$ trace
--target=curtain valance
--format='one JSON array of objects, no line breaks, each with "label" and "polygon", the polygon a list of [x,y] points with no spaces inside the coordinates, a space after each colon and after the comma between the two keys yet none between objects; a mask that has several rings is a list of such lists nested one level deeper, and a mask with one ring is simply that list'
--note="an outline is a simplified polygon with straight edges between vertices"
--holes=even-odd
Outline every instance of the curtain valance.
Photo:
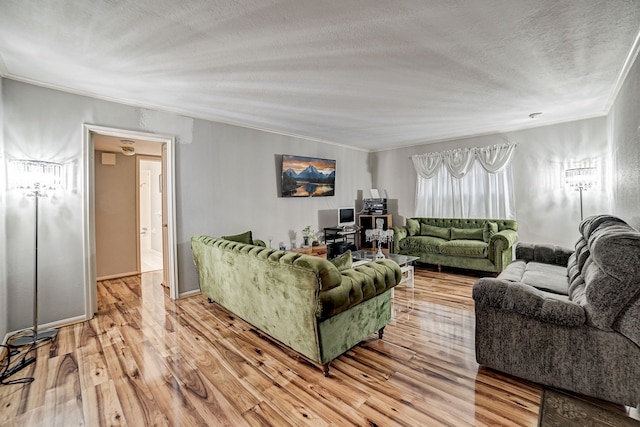
[{"label": "curtain valance", "polygon": [[508,143],[479,148],[473,148],[457,149],[434,153],[429,153],[412,156],[414,167],[418,175],[426,179],[430,179],[437,175],[442,165],[444,165],[452,177],[459,179],[465,176],[473,166],[476,160],[479,162],[483,169],[490,173],[496,173],[504,169],[510,163],[516,144]]}]

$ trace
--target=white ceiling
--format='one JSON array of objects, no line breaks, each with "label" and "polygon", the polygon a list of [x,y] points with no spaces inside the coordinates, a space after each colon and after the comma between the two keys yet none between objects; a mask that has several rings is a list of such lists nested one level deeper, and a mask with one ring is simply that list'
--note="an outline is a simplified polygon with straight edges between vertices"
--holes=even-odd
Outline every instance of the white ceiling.
[{"label": "white ceiling", "polygon": [[[0,72],[5,77],[150,108],[372,150],[377,150],[606,115],[635,52],[640,25],[640,1],[625,0],[443,0],[439,1],[299,0],[173,0],[47,1],[1,0],[0,5]],[[533,120],[528,116],[535,111],[544,113]]]}]

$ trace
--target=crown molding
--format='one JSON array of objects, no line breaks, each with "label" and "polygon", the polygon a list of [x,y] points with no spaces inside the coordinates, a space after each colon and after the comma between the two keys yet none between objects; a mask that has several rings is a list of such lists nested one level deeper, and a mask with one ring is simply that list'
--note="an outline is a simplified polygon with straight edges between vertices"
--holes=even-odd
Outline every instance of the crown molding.
[{"label": "crown molding", "polygon": [[91,92],[74,89],[63,86],[46,83],[40,81],[13,75],[8,72],[0,55],[0,75],[4,78],[23,83],[72,94],[125,105],[132,107],[152,110],[165,113],[174,114],[195,119],[233,126],[299,139],[325,144],[356,151],[367,152],[373,151],[365,148],[356,147],[319,138],[315,138],[299,134],[281,131],[264,127],[254,126],[238,121],[216,119],[208,116],[195,114],[186,110],[174,109],[169,109],[158,105],[138,103],[137,102],[124,100],[102,95]]},{"label": "crown molding", "polygon": [[605,107],[605,114],[608,115],[616,100],[632,67],[634,64],[640,50],[640,30],[639,30],[632,46],[621,69],[608,101]]},{"label": "crown molding", "polygon": [[454,135],[433,140],[409,142],[409,141],[404,145],[378,149],[370,151],[375,153],[396,150],[413,148],[427,145],[457,141],[474,138],[483,137],[494,135],[501,135],[506,133],[524,131],[539,128],[584,120],[606,117],[608,114],[602,113],[603,114],[598,114],[579,116],[568,119],[562,120],[544,122],[537,125],[520,125],[498,129],[489,130],[481,132],[465,135]]},{"label": "crown molding", "polygon": [[1,54],[0,55],[0,77],[4,78],[8,78],[8,74],[9,74],[4,61]]},{"label": "crown molding", "polygon": [[446,136],[433,140],[406,141],[404,145],[375,149],[362,148],[313,137],[248,124],[238,121],[218,119],[203,115],[194,114],[186,110],[170,109],[161,106],[133,102],[102,95],[91,92],[78,90],[58,85],[50,84],[35,80],[13,75],[7,71],[6,64],[0,54],[0,77],[45,88],[129,106],[157,111],[171,114],[175,114],[191,118],[263,132],[309,141],[325,144],[345,149],[369,153],[381,152],[411,148],[419,146],[453,141],[536,128],[595,118],[608,115],[640,51],[640,29],[620,72],[613,90],[603,112],[604,113],[575,117],[570,119],[541,123],[537,125],[521,125],[508,128],[496,129],[465,135],[456,135]]}]

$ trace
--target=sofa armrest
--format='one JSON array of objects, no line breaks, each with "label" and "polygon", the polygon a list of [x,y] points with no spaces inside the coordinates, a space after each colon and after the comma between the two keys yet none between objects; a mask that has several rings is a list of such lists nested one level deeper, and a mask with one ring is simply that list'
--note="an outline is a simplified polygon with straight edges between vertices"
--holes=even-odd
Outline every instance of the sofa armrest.
[{"label": "sofa armrest", "polygon": [[[498,266],[500,272],[504,268],[503,263],[508,263],[506,260],[503,260],[503,253],[511,248],[518,240],[518,235],[517,231],[509,229],[504,229],[492,235],[489,241],[489,260]],[[512,257],[510,254],[509,259],[510,263]]]},{"label": "sofa armrest", "polygon": [[394,230],[393,245],[393,252],[395,253],[399,253],[400,249],[399,245],[400,241],[407,237],[408,235],[408,230],[406,226],[400,226],[398,227],[392,227],[393,232]]},{"label": "sofa armrest", "polygon": [[341,272],[341,281],[339,286],[321,289],[318,295],[319,303],[316,310],[316,316],[322,320],[329,318],[367,300],[371,299],[383,293],[396,286],[402,279],[402,274],[400,266],[391,260],[385,259],[371,262],[352,268],[347,269]]},{"label": "sofa armrest", "polygon": [[476,306],[476,310],[488,307],[515,313],[544,322],[570,327],[576,327],[585,324],[586,318],[584,309],[578,304],[571,301],[547,296],[541,291],[529,285],[519,282],[512,282],[495,278],[481,278],[474,284],[472,293]]},{"label": "sofa armrest", "polygon": [[490,247],[489,250],[494,253],[497,250],[503,251],[513,246],[518,240],[518,232],[510,229],[506,229],[493,234],[490,239],[489,243]]},{"label": "sofa armrest", "polygon": [[521,259],[528,262],[532,261],[537,262],[562,266],[567,266],[569,257],[573,254],[574,250],[567,248],[545,244],[536,244],[519,242],[516,246],[516,259]]}]

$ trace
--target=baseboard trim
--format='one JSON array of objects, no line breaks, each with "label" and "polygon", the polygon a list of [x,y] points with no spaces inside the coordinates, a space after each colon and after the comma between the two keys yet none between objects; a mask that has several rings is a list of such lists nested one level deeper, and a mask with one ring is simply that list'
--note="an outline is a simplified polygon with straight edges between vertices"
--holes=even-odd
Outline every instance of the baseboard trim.
[{"label": "baseboard trim", "polygon": [[179,294],[179,297],[180,299],[188,297],[199,294],[201,293],[200,289],[194,289],[196,290],[187,291]]},{"label": "baseboard trim", "polygon": [[[57,321],[45,324],[39,325],[38,330],[44,330],[58,328],[74,324],[83,322],[89,320],[83,315],[78,316]],[[5,335],[2,344],[6,345],[8,340],[16,334],[23,332],[32,330],[32,327],[25,328],[9,332]]]},{"label": "baseboard trim", "polygon": [[141,274],[138,270],[133,272],[123,273],[98,277],[95,279],[98,281],[106,280],[115,279],[126,277],[133,276]]}]

